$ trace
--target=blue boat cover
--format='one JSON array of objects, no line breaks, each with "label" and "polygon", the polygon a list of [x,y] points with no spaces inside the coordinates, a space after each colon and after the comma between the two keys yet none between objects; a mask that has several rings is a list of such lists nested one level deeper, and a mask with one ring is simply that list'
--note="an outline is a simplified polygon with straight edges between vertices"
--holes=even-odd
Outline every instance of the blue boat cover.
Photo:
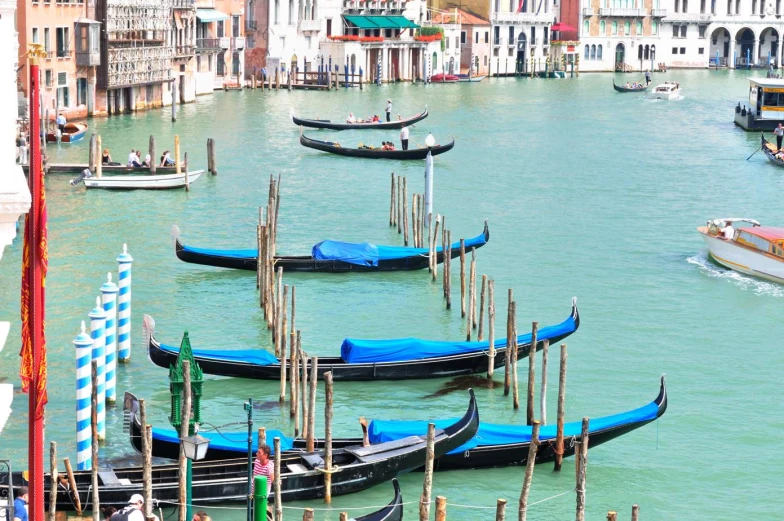
[{"label": "blue boat cover", "polygon": [[[476,435],[463,445],[453,450],[448,454],[456,454],[478,447],[503,445],[531,441],[532,426],[493,424],[481,422]],[[428,422],[424,421],[382,421],[372,420],[369,426],[369,441],[374,444],[401,439],[410,436],[423,436],[427,434]],[[615,427],[654,420],[657,416],[658,406],[655,401],[634,410],[618,414],[590,420],[589,434]],[[568,423],[564,425],[564,436],[569,437],[581,435],[582,421]],[[556,424],[540,427],[539,440],[547,440],[556,438]],[[445,419],[433,421],[437,428],[445,428],[455,423],[458,419]]]},{"label": "blue boat cover", "polygon": [[[199,358],[223,361],[239,362],[263,366],[279,363],[279,360],[272,354],[266,351],[257,349],[237,350],[218,350],[192,349],[194,357]],[[160,350],[175,354],[179,354],[179,347],[160,344]]]},{"label": "blue boat cover", "polygon": [[[341,346],[341,357],[347,363],[374,363],[407,361],[485,351],[489,348],[489,341],[473,342],[432,341],[414,338],[405,338],[401,339],[377,340],[345,339]],[[559,337],[574,332],[576,328],[574,316],[570,317],[558,325],[548,326],[539,330],[537,337],[539,341]],[[531,333],[518,336],[517,343],[523,345],[531,342]],[[506,347],[506,339],[501,339],[494,342],[496,348]]]},{"label": "blue boat cover", "polygon": [[[233,432],[223,433],[202,431],[198,434],[209,439],[210,443],[208,449],[221,449],[246,454],[248,434],[245,432]],[[266,430],[266,443],[274,454],[274,438],[279,436],[281,445],[281,452],[293,449],[293,439],[286,436],[279,430]],[[153,439],[178,444],[180,443],[180,436],[173,430],[152,428],[152,435]],[[254,455],[258,448],[258,437],[253,435],[252,448]]]},{"label": "blue boat cover", "polygon": [[189,252],[201,255],[219,257],[227,257],[241,259],[255,260],[258,256],[258,249],[216,249],[200,248],[182,245],[183,251]]},{"label": "blue boat cover", "polygon": [[[363,266],[377,266],[379,261],[427,255],[429,252],[428,248],[420,248],[376,245],[369,243],[353,243],[325,240],[315,245],[312,249],[312,257],[316,260],[335,260]],[[466,240],[465,245],[466,250],[486,244],[484,233],[476,237]],[[451,248],[459,248],[459,241],[452,244]],[[444,249],[439,246],[435,251],[440,252]]]}]

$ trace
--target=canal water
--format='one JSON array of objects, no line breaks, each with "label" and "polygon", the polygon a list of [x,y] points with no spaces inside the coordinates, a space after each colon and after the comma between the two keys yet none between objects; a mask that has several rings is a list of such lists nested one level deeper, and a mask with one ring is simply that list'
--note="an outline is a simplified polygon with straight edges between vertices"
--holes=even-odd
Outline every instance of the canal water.
[{"label": "canal water", "polygon": [[[271,339],[259,313],[254,275],[186,264],[175,259],[169,228],[179,224],[186,244],[220,248],[253,247],[259,205],[265,204],[269,175],[283,175],[278,252],[302,255],[322,239],[400,244],[402,240],[388,225],[390,171],[408,178],[409,193],[423,191],[423,162],[387,162],[336,157],[301,147],[289,114],[335,119],[382,112],[388,97],[404,118],[428,106],[431,116],[411,129],[411,144],[422,143],[430,130],[441,144],[455,137],[455,149],[435,160],[435,211],[446,216],[454,237],[473,237],[488,219],[492,240],[477,253],[478,272],[496,279],[497,331],[504,331],[506,288],[514,288],[521,331],[535,319],[542,327],[567,318],[572,296],[578,299],[582,327],[570,338],[566,411],[567,422],[641,407],[657,396],[660,375],[666,373],[670,407],[661,420],[590,451],[588,473],[588,517],[599,520],[610,509],[627,518],[632,504],[641,504],[642,519],[717,519],[741,512],[750,519],[773,519],[781,516],[782,433],[782,286],[731,273],[709,262],[696,227],[713,217],[741,216],[780,226],[784,172],[767,163],[761,152],[745,160],[758,147],[758,136],[733,127],[733,107],[748,92],[747,72],[672,71],[654,77],[654,82],[680,81],[684,99],[667,102],[613,92],[609,75],[587,75],[565,80],[492,79],[473,85],[397,85],[336,92],[221,92],[180,108],[176,124],[167,110],[89,121],[117,161],[125,162],[130,148],[146,148],[150,133],[156,136],[159,153],[178,135],[194,169],[206,166],[206,139],[216,139],[219,176],[199,178],[188,192],[89,192],[68,185],[69,175],[48,177],[50,271],[47,280],[49,376],[47,439],[59,442],[59,455],[75,459],[74,352],[72,342],[125,242],[133,256],[133,361],[118,369],[118,394],[129,390],[148,400],[152,423],[166,428],[169,398],[167,372],[150,364],[141,345],[142,314],[153,315],[161,341],[177,344],[186,329],[196,347],[270,349]],[[297,285],[297,324],[309,354],[333,355],[345,337],[459,339],[466,336],[459,309],[459,286],[455,284],[454,309],[445,311],[440,287],[423,272],[370,275],[285,275],[285,283]],[[424,419],[459,415],[468,403],[465,390],[427,398],[450,381],[336,383],[335,436],[359,435],[358,417]],[[434,494],[447,496],[451,520],[492,519],[496,497],[506,497],[513,517],[523,478],[523,467],[436,474]],[[287,413],[275,405],[279,383],[206,377],[203,414],[213,426],[243,421],[248,396],[265,403],[256,412],[257,425],[293,431]],[[574,477],[571,457],[559,475],[548,465],[538,466],[533,477],[531,519],[568,519],[574,512],[573,492]],[[0,318],[18,318],[21,240],[6,249],[0,268]],[[10,457],[18,470],[26,465],[26,397],[19,392],[1,443],[0,457]],[[525,421],[525,405],[517,412],[501,389],[477,388],[482,421],[519,424]],[[132,455],[118,406],[108,412],[108,441],[100,452],[105,459]],[[334,509],[384,505],[391,497],[391,486],[383,485],[362,493],[334,499]],[[0,361],[0,380],[18,384],[19,324],[15,323]],[[307,132],[349,146],[397,139],[397,132]],[[85,161],[88,141],[48,149],[54,162]],[[548,422],[556,420],[557,354],[554,348],[549,363]],[[402,476],[405,501],[416,502],[421,492],[421,473]],[[216,519],[243,519],[243,511],[209,509]],[[317,419],[319,434],[323,432],[322,393]],[[406,506],[406,519],[416,518],[417,505]],[[337,513],[318,512],[318,519],[336,519]]]}]

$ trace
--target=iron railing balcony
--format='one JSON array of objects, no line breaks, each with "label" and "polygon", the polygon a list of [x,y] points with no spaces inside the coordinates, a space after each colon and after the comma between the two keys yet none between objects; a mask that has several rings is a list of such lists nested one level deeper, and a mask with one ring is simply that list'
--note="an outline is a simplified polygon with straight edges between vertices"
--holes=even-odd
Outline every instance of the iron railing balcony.
[{"label": "iron railing balcony", "polygon": [[196,47],[197,51],[208,51],[213,50],[217,51],[221,49],[220,44],[219,38],[197,38],[196,43]]}]

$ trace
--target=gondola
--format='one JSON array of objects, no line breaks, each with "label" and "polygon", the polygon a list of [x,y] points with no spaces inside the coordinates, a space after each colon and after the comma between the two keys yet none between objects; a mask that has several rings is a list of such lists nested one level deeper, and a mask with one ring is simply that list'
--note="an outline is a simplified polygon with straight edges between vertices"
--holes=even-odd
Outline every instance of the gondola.
[{"label": "gondola", "polygon": [[402,521],[403,517],[403,500],[398,480],[396,478],[392,480],[392,482],[395,494],[392,502],[383,509],[355,518],[355,521]]},{"label": "gondola", "polygon": [[777,158],[775,154],[779,151],[776,146],[765,139],[764,134],[761,133],[761,148],[770,162],[780,167],[784,167],[784,160]]},{"label": "gondola", "polygon": [[387,130],[392,129],[400,129],[414,124],[424,119],[428,116],[428,111],[427,108],[421,113],[406,119],[387,122],[386,121],[359,123],[343,123],[333,122],[329,120],[315,120],[298,118],[292,114],[292,119],[295,125],[310,128],[335,130],[362,129]]},{"label": "gondola", "polygon": [[[474,438],[465,444],[438,458],[435,463],[435,470],[499,467],[526,464],[531,434],[531,426],[491,424],[482,422]],[[656,399],[643,407],[613,415],[591,419],[589,426],[589,444],[592,448],[639,428],[661,417],[667,409],[667,396],[664,376],[660,381],[660,390]],[[428,422],[386,421],[373,420],[369,425],[368,432],[370,444],[396,440],[408,436],[426,433]],[[215,451],[212,440],[207,456],[211,459],[231,459],[247,453],[247,434],[243,432],[223,433],[211,437],[221,446]],[[173,430],[153,429],[152,456],[176,459],[179,453],[179,438]],[[537,454],[536,464],[549,462],[554,459],[555,425],[541,427],[540,438],[542,444]],[[573,442],[581,433],[581,421],[564,424],[565,457],[573,455]],[[281,446],[290,451],[304,451],[304,440],[288,438],[278,431],[267,431],[268,441],[276,436],[281,438]],[[140,425],[136,412],[139,402],[132,402],[131,441],[136,450],[141,450],[140,435]],[[343,447],[362,443],[359,438],[333,439],[334,447]],[[435,420],[436,426],[447,425],[455,420]],[[316,448],[323,447],[323,440],[317,439]],[[126,392],[126,407],[128,407],[128,396]],[[255,439],[252,450],[256,450]]]},{"label": "gondola", "polygon": [[[391,442],[364,447],[360,445],[333,449],[332,495],[336,496],[360,491],[391,480],[400,474],[421,466],[425,458],[426,440],[424,436],[413,436]],[[193,461],[192,499],[194,504],[212,504],[246,500],[248,492],[247,469],[247,458],[218,461]],[[286,453],[281,456],[281,501],[313,500],[324,496],[324,450],[311,452]],[[142,467],[115,468],[99,471],[99,495],[102,506],[124,506],[132,494],[142,493]],[[473,391],[469,390],[470,399],[467,411],[461,419],[445,428],[436,428],[435,445],[435,457],[439,457],[465,443],[475,435],[479,425],[479,416]],[[179,497],[178,486],[179,465],[175,464],[153,465],[152,476],[153,494],[158,501],[176,503]],[[91,509],[91,471],[75,471],[74,476],[78,493],[85,509]],[[73,510],[72,496],[66,488],[58,487],[57,510]],[[27,485],[19,471],[13,477],[14,486]],[[48,497],[51,480],[47,475],[44,480],[46,497]]]},{"label": "gondola", "polygon": [[646,84],[640,88],[634,88],[616,85],[613,79],[613,87],[615,91],[623,93],[634,92],[646,92],[649,86],[650,85]]},{"label": "gondola", "polygon": [[[87,124],[81,123],[66,123],[62,132],[60,140],[61,143],[71,143],[79,141],[83,139],[88,128]],[[47,132],[46,137],[46,142],[57,142],[57,135],[55,130],[51,132]]]},{"label": "gondola", "polygon": [[[367,243],[346,243],[334,241],[323,241],[314,246],[310,256],[275,256],[275,267],[283,267],[284,273],[301,272],[335,273],[358,272],[407,271],[423,269],[428,266],[428,248],[420,248],[389,246],[379,246]],[[241,249],[235,250],[198,248],[185,245],[179,241],[180,229],[173,225],[172,232],[174,239],[176,257],[185,262],[224,268],[257,271],[258,249]],[[485,221],[483,233],[465,241],[465,250],[469,251],[473,248],[480,248],[489,241],[489,227]],[[460,243],[456,242],[451,245],[450,255],[452,259],[460,256]],[[436,252],[438,264],[444,261],[443,247],[438,246]]]},{"label": "gondola", "polygon": [[343,156],[379,159],[412,160],[424,160],[427,156],[428,152],[435,156],[446,152],[450,150],[454,147],[454,139],[446,145],[438,145],[431,147],[427,147],[404,150],[383,150],[380,148],[348,148],[340,146],[338,143],[330,141],[322,141],[309,138],[302,133],[300,136],[300,143],[306,147]]},{"label": "gondola", "polygon": [[[413,338],[386,340],[369,340],[347,339],[342,342],[341,356],[318,357],[318,377],[322,379],[325,372],[332,371],[334,380],[394,380],[440,378],[474,374],[486,371],[488,364],[487,355],[488,341],[432,341]],[[193,355],[205,374],[264,380],[280,380],[281,361],[264,349],[224,350],[192,349]],[[180,348],[161,344],[154,336],[155,321],[147,314],[143,321],[144,343],[147,347],[150,360],[159,367],[168,368],[175,362]],[[536,350],[542,349],[544,339],[555,345],[578,329],[580,321],[574,298],[570,316],[560,324],[545,327],[538,330]],[[495,340],[494,367],[502,367],[505,361],[506,338]],[[518,358],[527,357],[530,349],[531,333],[517,336]]]}]

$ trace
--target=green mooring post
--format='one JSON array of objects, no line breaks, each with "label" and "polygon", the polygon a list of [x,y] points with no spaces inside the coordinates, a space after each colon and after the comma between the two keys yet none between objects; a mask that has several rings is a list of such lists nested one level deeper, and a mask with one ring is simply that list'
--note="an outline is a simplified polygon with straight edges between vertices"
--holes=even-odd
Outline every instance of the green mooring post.
[{"label": "green mooring post", "polygon": [[254,521],[267,521],[267,476],[254,476]]}]

